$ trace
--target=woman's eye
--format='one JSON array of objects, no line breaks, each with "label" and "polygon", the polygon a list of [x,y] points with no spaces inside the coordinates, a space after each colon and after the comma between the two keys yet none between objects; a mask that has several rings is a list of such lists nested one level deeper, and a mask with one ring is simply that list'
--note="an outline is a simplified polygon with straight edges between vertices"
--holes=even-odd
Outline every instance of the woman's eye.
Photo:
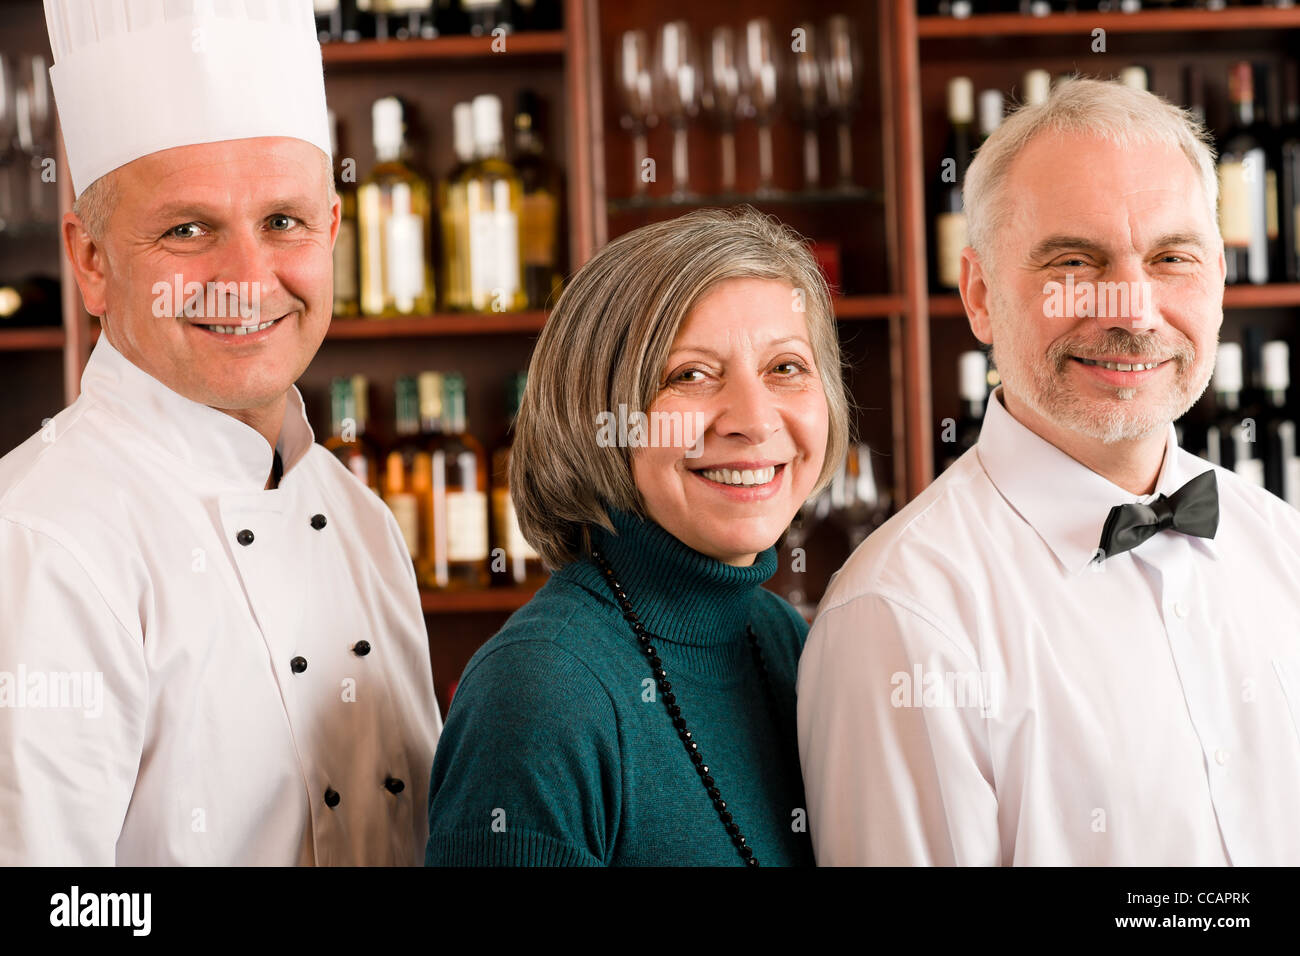
[{"label": "woman's eye", "polygon": [[[676,375],[672,380],[675,382],[684,382],[688,383],[701,381],[704,374],[701,370],[695,369],[686,369]],[[688,376],[700,376],[701,378],[688,378]]]},{"label": "woman's eye", "polygon": [[774,366],[774,371],[779,371],[783,369],[788,369],[783,374],[787,376],[791,376],[802,372],[806,372],[807,368],[800,363],[792,361],[787,361]]}]

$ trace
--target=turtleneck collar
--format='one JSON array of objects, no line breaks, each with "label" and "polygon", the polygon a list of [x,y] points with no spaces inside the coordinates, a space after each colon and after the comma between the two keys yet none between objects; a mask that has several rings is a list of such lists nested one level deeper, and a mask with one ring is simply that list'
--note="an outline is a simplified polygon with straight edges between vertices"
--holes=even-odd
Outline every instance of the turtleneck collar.
[{"label": "turtleneck collar", "polygon": [[212,478],[243,491],[262,491],[272,470],[274,456],[278,451],[286,481],[297,462],[311,449],[314,438],[298,389],[292,385],[287,393],[284,418],[274,451],[256,429],[221,411],[183,397],[129,361],[101,334],[84,370],[81,382],[82,395],[131,427],[136,434],[157,444],[167,453]]},{"label": "turtleneck collar", "polygon": [[[592,527],[592,545],[603,553],[644,626],[659,639],[680,644],[701,646],[720,645],[743,639],[751,601],[757,589],[776,572],[777,560],[775,546],[759,554],[752,566],[735,567],[693,550],[654,522],[620,511],[609,512],[616,536],[598,527]],[[570,577],[614,606],[613,594],[591,558],[583,558],[565,567],[560,574]]]}]

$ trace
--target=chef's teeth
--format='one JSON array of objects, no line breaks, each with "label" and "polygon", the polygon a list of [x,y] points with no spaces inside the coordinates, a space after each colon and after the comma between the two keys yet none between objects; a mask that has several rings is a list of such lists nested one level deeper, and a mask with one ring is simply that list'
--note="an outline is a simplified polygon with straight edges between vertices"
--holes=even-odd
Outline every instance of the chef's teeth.
[{"label": "chef's teeth", "polygon": [[1117,363],[1085,359],[1081,359],[1086,364],[1094,365],[1106,368],[1110,370],[1126,371],[1143,370],[1150,370],[1156,368],[1161,363],[1157,362],[1130,364],[1128,363]]},{"label": "chef's teeth", "polygon": [[274,319],[256,326],[224,326],[216,325],[208,326],[209,329],[220,334],[235,335],[244,335],[266,329],[275,324],[278,319]]},{"label": "chef's teeth", "polygon": [[765,485],[774,479],[777,466],[769,466],[761,469],[751,470],[713,469],[702,471],[703,476],[717,482],[732,485]]}]

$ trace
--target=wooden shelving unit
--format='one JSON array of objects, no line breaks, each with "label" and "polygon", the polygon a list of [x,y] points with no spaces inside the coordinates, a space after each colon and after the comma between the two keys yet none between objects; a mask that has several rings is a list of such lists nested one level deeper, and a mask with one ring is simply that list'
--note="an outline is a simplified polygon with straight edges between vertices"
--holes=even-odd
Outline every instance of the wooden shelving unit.
[{"label": "wooden shelving unit", "polygon": [[[364,171],[373,159],[357,131],[369,129],[368,104],[394,89],[410,100],[423,127],[415,147],[432,176],[450,166],[450,105],[480,92],[497,92],[509,106],[514,91],[530,85],[550,104],[548,146],[567,176],[568,271],[578,268],[605,242],[645,222],[675,216],[699,205],[751,202],[815,239],[835,242],[841,251],[844,293],[834,299],[863,438],[892,461],[895,502],[902,505],[932,481],[934,423],[957,406],[948,362],[974,342],[958,321],[964,314],[958,297],[929,293],[926,194],[943,120],[943,86],[949,76],[967,72],[1007,90],[1037,58],[1059,69],[1085,54],[1070,52],[1098,26],[1108,32],[1110,52],[1086,61],[1102,73],[1152,54],[1172,62],[1188,49],[1263,50],[1275,57],[1300,50],[1300,9],[1242,8],[1048,16],[980,15],[964,20],[917,16],[913,0],[753,0],[742,9],[683,0],[565,0],[563,31],[510,35],[504,52],[494,52],[490,36],[327,45],[323,51],[330,105],[344,118],[344,148]],[[779,196],[754,196],[753,124],[737,126],[739,190],[723,196],[716,180],[715,139],[703,118],[691,127],[689,159],[701,194],[685,201],[672,198],[667,174],[643,197],[632,193],[630,139],[620,127],[612,52],[620,32],[684,17],[701,34],[715,26],[767,15],[779,32],[844,11],[855,19],[868,73],[853,128],[855,189],[803,191],[799,182],[798,123],[787,116],[775,126]],[[381,383],[422,368],[463,368],[470,382],[470,423],[487,444],[496,439],[491,424],[501,422],[500,380],[524,366],[547,314],[536,312],[474,316],[441,314],[386,320],[337,318],[301,386],[305,395],[323,393],[330,377],[361,369]],[[485,637],[533,593],[527,589],[493,588],[483,592],[423,593],[440,682],[458,676],[466,648]],[[63,268],[65,327],[0,333],[0,359],[29,353],[51,363],[61,354],[66,401],[72,401],[95,334],[67,268]],[[1293,313],[1300,308],[1300,284],[1228,288],[1225,309]],[[29,37],[44,28],[39,1],[9,2],[5,10]],[[667,123],[650,132],[651,154],[670,156]],[[439,658],[438,646],[453,635],[461,654]],[[822,137],[824,163],[833,157],[829,135]],[[45,400],[21,413],[39,420]],[[71,187],[62,182],[63,209],[71,207]]]}]

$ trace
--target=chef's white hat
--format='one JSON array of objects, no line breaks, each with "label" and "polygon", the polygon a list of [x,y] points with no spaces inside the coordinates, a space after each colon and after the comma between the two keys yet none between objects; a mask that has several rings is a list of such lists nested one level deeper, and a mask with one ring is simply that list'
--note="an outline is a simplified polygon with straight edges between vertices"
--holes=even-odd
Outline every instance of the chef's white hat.
[{"label": "chef's white hat", "polygon": [[311,0],[43,0],[54,62],[50,72],[76,196],[101,176],[133,160],[164,149],[200,143],[267,136],[299,137],[331,156],[322,62]]}]

